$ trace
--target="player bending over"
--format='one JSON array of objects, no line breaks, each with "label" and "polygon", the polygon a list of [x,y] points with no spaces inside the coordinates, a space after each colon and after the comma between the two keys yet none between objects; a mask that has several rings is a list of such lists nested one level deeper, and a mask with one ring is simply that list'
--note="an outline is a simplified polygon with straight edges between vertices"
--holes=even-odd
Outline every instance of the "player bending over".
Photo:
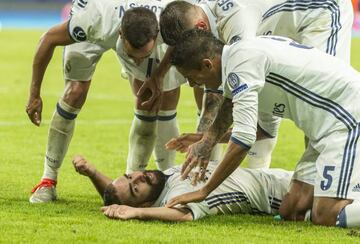
[{"label": "player bending over", "polygon": [[359,189],[360,175],[360,149],[357,143],[360,135],[360,74],[345,62],[322,52],[314,48],[299,44],[289,39],[276,36],[264,36],[236,42],[231,45],[226,45],[209,33],[201,30],[187,31],[176,45],[172,55],[172,62],[185,77],[211,87],[224,83],[224,101],[217,117],[212,125],[199,142],[193,145],[197,154],[191,151],[187,154],[189,159],[184,168],[183,175],[184,179],[194,166],[206,169],[206,161],[212,148],[233,122],[233,129],[226,153],[209,180],[200,190],[180,196],[170,201],[169,206],[203,200],[227,178],[239,165],[245,157],[248,150],[257,139],[258,127],[269,136],[276,135],[278,128],[275,117],[281,117],[293,120],[309,139],[309,146],[296,166],[291,187],[280,209],[280,214],[288,220],[303,219],[308,209],[312,209],[311,217],[313,224],[346,227],[360,226],[360,193]]},{"label": "player bending over", "polygon": [[[197,186],[193,186],[189,178],[181,181],[181,166],[176,166],[162,172],[157,170],[153,171],[136,172],[119,177],[113,181],[99,172],[81,156],[76,156],[73,160],[73,164],[77,172],[88,177],[92,182],[103,199],[105,207],[102,208],[103,213],[110,218],[121,219],[148,219],[170,221],[187,221],[200,219],[208,215],[223,214],[268,214],[273,215],[279,213],[279,207],[285,194],[286,194],[292,176],[292,172],[279,169],[248,169],[238,168],[216,189],[203,201],[198,203],[191,203],[184,205],[171,208],[165,207],[166,203],[175,196],[193,191],[200,188],[204,183],[202,183]],[[211,160],[205,176],[210,177],[217,164]]]}]

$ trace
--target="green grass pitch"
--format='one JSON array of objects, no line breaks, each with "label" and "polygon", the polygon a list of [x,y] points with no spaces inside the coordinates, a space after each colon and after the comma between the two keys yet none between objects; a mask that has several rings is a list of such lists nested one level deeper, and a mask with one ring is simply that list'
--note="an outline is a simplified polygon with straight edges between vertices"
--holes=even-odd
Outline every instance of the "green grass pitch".
[{"label": "green grass pitch", "polygon": [[[135,220],[126,222],[110,220],[104,217],[100,211],[101,202],[90,182],[84,177],[77,174],[72,168],[71,159],[74,154],[83,154],[99,169],[111,177],[115,177],[124,171],[128,145],[128,133],[133,115],[133,98],[128,81],[120,79],[120,70],[115,55],[110,52],[103,57],[97,68],[86,104],[78,117],[76,129],[71,145],[60,172],[58,186],[58,202],[42,205],[29,205],[28,200],[31,189],[41,178],[49,122],[57,100],[62,93],[63,88],[62,67],[61,62],[62,52],[61,47],[57,50],[45,76],[42,92],[43,103],[43,124],[38,128],[32,125],[27,118],[25,111],[31,75],[32,59],[41,31],[17,31],[3,30],[0,34],[0,184],[0,243],[25,242],[43,243],[48,242],[62,243],[67,242],[144,242],[148,243],[169,242],[182,243],[186,242],[207,243],[262,243],[266,242],[277,243],[325,243],[334,242],[349,243],[360,242],[360,231],[334,228],[317,227],[307,223],[274,222],[271,216],[254,216],[244,215],[211,217],[196,222],[176,224],[151,221],[143,222]],[[293,169],[303,150],[303,135],[290,121],[283,121],[277,146],[273,156],[272,167],[279,167]],[[178,119],[182,132],[189,132],[195,128],[196,112],[191,89],[183,86],[178,115]],[[360,39],[354,39],[352,49],[352,64],[360,71]],[[181,163],[184,155],[177,155],[177,162]],[[156,167],[152,161],[151,168]]]}]

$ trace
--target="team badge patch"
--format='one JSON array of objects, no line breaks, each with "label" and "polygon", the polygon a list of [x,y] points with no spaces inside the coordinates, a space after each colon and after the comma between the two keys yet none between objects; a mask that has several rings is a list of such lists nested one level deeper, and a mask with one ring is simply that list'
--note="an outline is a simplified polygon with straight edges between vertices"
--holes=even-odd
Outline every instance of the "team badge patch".
[{"label": "team badge patch", "polygon": [[233,89],[237,88],[240,84],[240,79],[237,74],[233,73],[230,73],[228,76],[227,81],[230,87]]},{"label": "team badge patch", "polygon": [[86,41],[87,37],[85,31],[80,27],[78,26],[74,28],[73,31],[73,36],[74,36],[76,40],[81,41]]}]

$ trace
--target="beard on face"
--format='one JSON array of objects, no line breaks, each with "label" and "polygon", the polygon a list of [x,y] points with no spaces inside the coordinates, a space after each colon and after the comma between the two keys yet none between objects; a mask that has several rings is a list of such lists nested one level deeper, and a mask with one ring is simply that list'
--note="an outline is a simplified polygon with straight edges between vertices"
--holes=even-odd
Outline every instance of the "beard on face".
[{"label": "beard on face", "polygon": [[[166,181],[168,178],[162,171],[156,170],[147,170],[143,173],[145,174],[145,179],[150,186],[151,184],[151,190],[148,201],[150,202],[154,201],[159,197],[161,193],[164,188]],[[156,180],[155,182],[152,182],[151,179],[148,174],[153,174]]]}]

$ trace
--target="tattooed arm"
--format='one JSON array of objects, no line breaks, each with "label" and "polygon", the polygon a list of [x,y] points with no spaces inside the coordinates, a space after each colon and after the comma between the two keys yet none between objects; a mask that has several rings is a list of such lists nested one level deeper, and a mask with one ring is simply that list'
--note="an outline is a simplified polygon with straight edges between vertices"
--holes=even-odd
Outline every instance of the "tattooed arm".
[{"label": "tattooed arm", "polygon": [[199,166],[202,172],[195,172],[192,178],[194,184],[200,179],[204,177],[205,170],[207,167],[211,151],[214,146],[220,140],[224,133],[226,133],[232,122],[232,103],[231,99],[225,98],[217,116],[214,122],[210,127],[208,131],[204,133],[202,139],[198,142],[190,146],[186,160],[183,165],[182,170],[182,178],[186,178],[191,171],[195,166]]},{"label": "tattooed arm", "polygon": [[197,128],[197,132],[206,132],[212,124],[218,113],[223,101],[223,97],[222,94],[214,92],[205,92],[204,96],[202,112],[201,113],[200,120],[199,124]]}]

